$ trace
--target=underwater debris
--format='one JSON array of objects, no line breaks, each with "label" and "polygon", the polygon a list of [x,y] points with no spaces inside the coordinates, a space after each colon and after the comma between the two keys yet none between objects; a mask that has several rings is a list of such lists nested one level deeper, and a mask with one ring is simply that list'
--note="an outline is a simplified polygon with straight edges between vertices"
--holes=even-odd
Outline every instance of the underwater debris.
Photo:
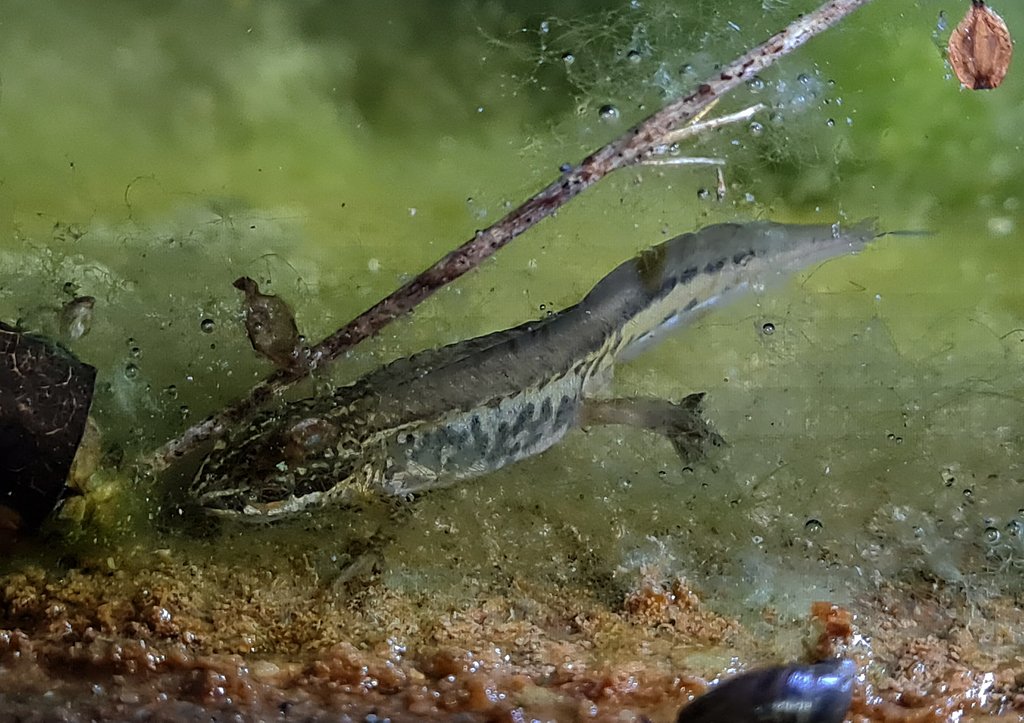
[{"label": "underwater debris", "polygon": [[60,325],[61,333],[70,340],[76,340],[84,336],[90,331],[92,322],[96,299],[91,296],[78,296],[65,303],[62,307],[60,315]]},{"label": "underwater debris", "polygon": [[65,492],[67,477],[86,426],[96,374],[95,368],[78,360],[74,355],[44,338],[28,334],[0,322],[0,508],[5,508],[2,517],[7,528],[31,530],[37,528],[57,504]]},{"label": "underwater debris", "polygon": [[245,294],[245,325],[248,336],[254,350],[271,361],[280,369],[292,369],[304,367],[305,353],[292,310],[284,300],[277,296],[261,293],[258,284],[251,278],[244,276],[235,280],[233,285]]},{"label": "underwater debris", "polygon": [[1007,72],[1012,56],[1012,38],[1003,19],[981,0],[972,0],[971,6],[964,18],[951,34],[948,43],[948,57],[951,65],[962,85],[973,90],[994,89],[1001,84]]}]

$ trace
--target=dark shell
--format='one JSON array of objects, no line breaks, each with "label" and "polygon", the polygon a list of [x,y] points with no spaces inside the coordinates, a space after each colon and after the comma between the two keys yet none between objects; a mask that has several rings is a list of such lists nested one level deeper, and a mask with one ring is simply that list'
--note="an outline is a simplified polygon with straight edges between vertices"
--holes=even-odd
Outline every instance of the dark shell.
[{"label": "dark shell", "polygon": [[67,476],[84,431],[93,393],[96,369],[81,362],[66,350],[40,337],[24,333],[0,321],[0,505],[17,514],[23,529],[35,529],[54,508],[64,493]]},{"label": "dark shell", "polygon": [[852,688],[856,667],[852,661],[840,660],[808,665],[790,665],[756,670],[741,674],[717,686],[685,707],[678,716],[677,723],[842,723],[852,701]]}]

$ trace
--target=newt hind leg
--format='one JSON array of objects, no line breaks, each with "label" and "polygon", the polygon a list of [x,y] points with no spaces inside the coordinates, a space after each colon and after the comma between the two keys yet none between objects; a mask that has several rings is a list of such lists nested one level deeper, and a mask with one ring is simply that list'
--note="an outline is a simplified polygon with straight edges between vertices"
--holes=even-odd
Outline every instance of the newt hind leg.
[{"label": "newt hind leg", "polygon": [[645,397],[609,399],[588,399],[584,401],[581,417],[582,425],[597,425],[620,424],[638,427],[663,435],[670,441],[684,464],[691,465],[705,458],[711,449],[725,444],[724,440],[703,417],[702,405],[705,394],[701,392],[688,395],[678,403],[663,399]]}]

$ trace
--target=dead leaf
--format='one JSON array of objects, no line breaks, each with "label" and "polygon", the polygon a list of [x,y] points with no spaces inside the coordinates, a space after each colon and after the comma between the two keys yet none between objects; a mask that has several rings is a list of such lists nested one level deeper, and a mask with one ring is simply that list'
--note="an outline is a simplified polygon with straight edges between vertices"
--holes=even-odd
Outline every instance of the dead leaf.
[{"label": "dead leaf", "polygon": [[971,6],[964,18],[951,34],[948,44],[948,55],[950,63],[959,80],[965,87],[976,90],[996,88],[1001,84],[1005,76],[1012,57],[1012,38],[1003,19],[981,0],[972,0]]}]

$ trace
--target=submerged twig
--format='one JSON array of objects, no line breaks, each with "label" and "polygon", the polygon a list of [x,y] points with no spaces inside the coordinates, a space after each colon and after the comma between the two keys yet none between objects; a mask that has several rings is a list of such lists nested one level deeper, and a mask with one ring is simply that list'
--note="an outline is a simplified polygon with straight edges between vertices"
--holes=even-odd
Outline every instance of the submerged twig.
[{"label": "submerged twig", "polygon": [[243,398],[192,427],[157,450],[150,461],[157,469],[194,450],[207,440],[221,435],[281,391],[333,360],[360,342],[376,334],[390,322],[408,312],[439,289],[477,266],[513,239],[557,210],[612,171],[649,160],[668,144],[667,139],[702,110],[811,38],[827,29],[870,0],[830,0],[813,12],[799,18],[766,41],[723,67],[689,94],[664,107],[585,159],[497,222],[439,260],[410,281],[310,349],[307,363],[303,368],[279,370],[257,385]]}]

